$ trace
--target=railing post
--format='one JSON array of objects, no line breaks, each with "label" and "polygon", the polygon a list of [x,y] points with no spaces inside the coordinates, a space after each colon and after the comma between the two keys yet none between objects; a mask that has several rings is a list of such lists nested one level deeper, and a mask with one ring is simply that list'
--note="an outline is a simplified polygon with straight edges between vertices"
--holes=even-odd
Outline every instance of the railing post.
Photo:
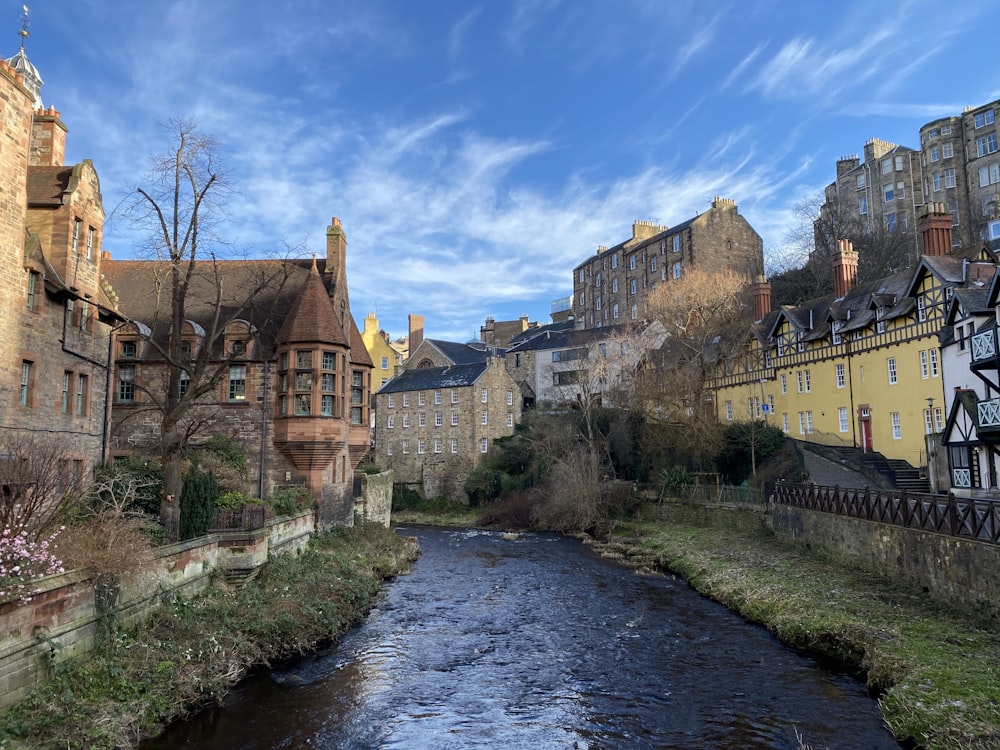
[{"label": "railing post", "polygon": [[903,525],[908,528],[911,526],[912,513],[910,508],[907,491],[905,489],[900,492],[901,513],[903,518]]},{"label": "railing post", "polygon": [[947,502],[946,515],[948,522],[949,534],[953,536],[960,536],[957,519],[957,507],[956,498],[953,492],[949,492]]}]

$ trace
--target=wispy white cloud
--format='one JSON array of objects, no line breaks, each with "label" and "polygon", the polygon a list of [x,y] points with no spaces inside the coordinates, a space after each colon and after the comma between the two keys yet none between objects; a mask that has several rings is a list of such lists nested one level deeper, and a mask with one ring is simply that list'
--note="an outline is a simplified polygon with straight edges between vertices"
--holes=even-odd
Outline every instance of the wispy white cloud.
[{"label": "wispy white cloud", "polygon": [[766,48],[769,42],[766,41],[759,44],[734,67],[727,76],[720,87],[720,92],[724,92],[735,82]]}]

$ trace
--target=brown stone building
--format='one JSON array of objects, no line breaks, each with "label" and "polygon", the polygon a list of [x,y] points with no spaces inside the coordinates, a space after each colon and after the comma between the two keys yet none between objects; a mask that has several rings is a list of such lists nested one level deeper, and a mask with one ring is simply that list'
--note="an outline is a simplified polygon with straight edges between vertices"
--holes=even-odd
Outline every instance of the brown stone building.
[{"label": "brown stone building", "polygon": [[[370,399],[372,364],[350,312],[346,273],[346,237],[336,217],[327,230],[326,259],[283,261],[220,261],[217,273],[195,273],[183,328],[183,353],[192,363],[179,374],[178,398],[201,383],[210,386],[184,421],[194,440],[220,434],[235,439],[244,451],[258,495],[265,498],[282,485],[305,485],[313,493],[322,522],[352,523],[353,470],[370,448]],[[165,345],[168,320],[156,297],[165,265],[155,261],[104,261],[105,274],[120,295],[120,309],[131,321],[115,336],[111,453],[157,455],[169,379]],[[224,290],[224,298],[216,300],[217,288]]]},{"label": "brown stone building", "polygon": [[402,371],[376,393],[376,462],[395,472],[397,482],[416,489],[425,497],[467,501],[464,481],[487,454],[494,439],[512,434],[521,416],[521,400],[517,385],[506,370],[502,356],[489,356],[480,350],[478,361],[440,366],[428,365]]},{"label": "brown stone building", "polygon": [[646,293],[660,284],[681,278],[685,268],[697,264],[715,268],[730,268],[752,278],[763,271],[762,239],[739,212],[734,201],[716,197],[709,210],[671,228],[644,221],[634,222],[631,238],[611,248],[603,247],[574,269],[573,314],[578,328],[595,328],[609,325],[642,323],[646,318],[644,302]]},{"label": "brown stone building", "polygon": [[105,456],[107,420],[107,357],[112,326],[119,322],[108,286],[102,281],[101,239],[104,214],[98,177],[90,161],[64,166],[66,128],[55,108],[42,109],[40,92],[41,78],[22,50],[7,62],[0,61],[0,117],[3,123],[4,144],[0,152],[0,356],[0,434],[5,454],[45,440],[60,452],[66,486],[86,480],[93,466]]}]

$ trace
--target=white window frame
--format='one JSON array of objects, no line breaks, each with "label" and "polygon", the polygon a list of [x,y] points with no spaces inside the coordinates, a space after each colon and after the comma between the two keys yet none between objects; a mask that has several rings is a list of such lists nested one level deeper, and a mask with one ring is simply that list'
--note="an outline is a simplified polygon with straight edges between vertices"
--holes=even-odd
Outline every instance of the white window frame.
[{"label": "white window frame", "polygon": [[889,357],[887,360],[887,376],[889,385],[896,385],[898,382],[898,375],[895,357]]},{"label": "white window frame", "polygon": [[894,440],[902,440],[901,427],[901,418],[899,412],[891,412],[890,417],[892,436]]},{"label": "white window frame", "polygon": [[844,433],[848,432],[849,428],[848,410],[847,407],[838,407],[838,422],[839,432]]},{"label": "white window frame", "polygon": [[839,363],[835,365],[835,373],[836,385],[838,389],[846,387],[846,383],[845,368],[844,364]]}]

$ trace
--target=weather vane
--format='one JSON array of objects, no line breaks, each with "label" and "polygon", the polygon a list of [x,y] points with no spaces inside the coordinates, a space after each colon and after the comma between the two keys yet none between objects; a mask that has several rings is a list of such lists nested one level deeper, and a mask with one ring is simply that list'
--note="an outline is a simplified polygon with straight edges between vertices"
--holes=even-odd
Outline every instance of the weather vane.
[{"label": "weather vane", "polygon": [[22,12],[19,18],[21,22],[21,27],[19,34],[21,37],[21,48],[23,51],[24,47],[25,39],[29,36],[28,27],[30,23],[29,9],[27,5],[22,5]]}]

